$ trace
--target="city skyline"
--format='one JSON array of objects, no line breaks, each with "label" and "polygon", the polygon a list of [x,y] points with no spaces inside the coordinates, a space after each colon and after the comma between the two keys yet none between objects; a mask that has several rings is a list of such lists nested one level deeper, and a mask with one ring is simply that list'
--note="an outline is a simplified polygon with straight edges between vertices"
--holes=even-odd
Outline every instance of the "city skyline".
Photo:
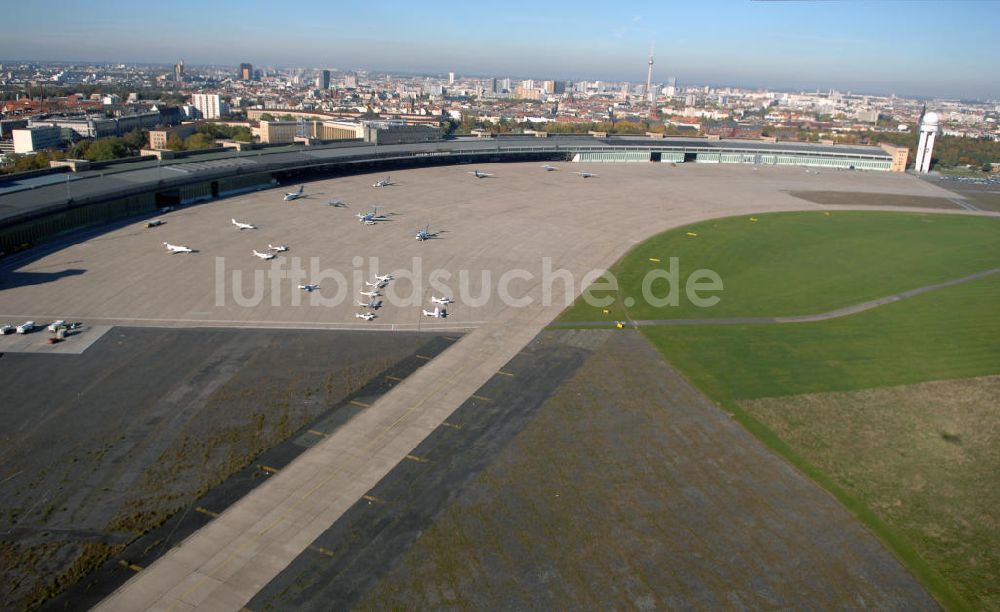
[{"label": "city skyline", "polygon": [[[98,15],[82,4],[48,0],[8,8],[8,22],[38,26],[11,29],[0,43],[0,59],[11,60],[144,63],[172,63],[182,58],[190,65],[236,65],[244,61],[266,66],[304,66],[425,74],[446,73],[644,82],[650,43],[655,46],[654,83],[672,76],[685,83],[794,90],[834,89],[905,96],[1000,99],[1000,82],[986,77],[1000,48],[996,21],[983,18],[998,2],[881,2],[863,3],[717,2],[708,7],[688,5],[644,6],[609,15],[604,4],[588,1],[570,5],[510,2],[502,13],[482,6],[442,6],[429,10],[396,3],[374,7],[354,6],[347,12],[309,1],[297,4],[296,12],[272,10],[270,5],[252,3],[207,5],[181,0],[175,13],[160,14],[159,8],[109,1]],[[42,26],[49,35],[39,38],[37,28]],[[160,35],[150,36],[150,27],[160,28]]]}]

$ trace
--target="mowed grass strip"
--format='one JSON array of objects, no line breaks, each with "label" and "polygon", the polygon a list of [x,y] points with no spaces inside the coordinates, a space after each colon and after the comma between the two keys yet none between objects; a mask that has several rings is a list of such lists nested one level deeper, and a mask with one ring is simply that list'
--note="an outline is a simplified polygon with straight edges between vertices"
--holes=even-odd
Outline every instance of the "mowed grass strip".
[{"label": "mowed grass strip", "polygon": [[[819,212],[776,213],[718,219],[668,231],[638,245],[610,269],[618,281],[619,291],[593,291],[593,297],[615,299],[611,306],[591,306],[581,299],[562,315],[562,322],[627,319],[717,318],[747,316],[782,316],[820,313],[1000,266],[1000,223],[995,219],[961,215],[842,211]],[[680,300],[677,306],[653,306],[643,299],[642,279],[653,269],[669,269],[671,256],[678,258]],[[709,308],[696,307],[684,296],[684,287],[691,272],[705,268],[718,273],[725,288],[719,293],[702,293],[703,298],[718,295],[720,302]],[[653,294],[662,298],[668,293],[669,281],[660,279],[651,284]],[[627,309],[622,302],[631,297],[636,303]]]},{"label": "mowed grass strip", "polygon": [[941,379],[964,378],[1000,373],[1000,284],[1000,277],[992,276],[920,295],[847,317],[820,322],[729,326],[659,326],[642,328],[644,334],[700,388],[716,400],[747,399],[908,384]]}]

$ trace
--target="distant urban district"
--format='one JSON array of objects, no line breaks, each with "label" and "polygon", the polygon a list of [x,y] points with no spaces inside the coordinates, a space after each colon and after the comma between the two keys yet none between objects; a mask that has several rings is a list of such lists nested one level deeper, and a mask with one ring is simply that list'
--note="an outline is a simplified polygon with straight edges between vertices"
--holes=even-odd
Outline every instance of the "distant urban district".
[{"label": "distant urban district", "polygon": [[72,160],[100,162],[167,152],[356,140],[379,143],[378,128],[407,131],[410,142],[460,136],[494,137],[501,134],[549,134],[624,135],[851,144],[909,148],[906,167],[913,168],[921,118],[933,110],[941,120],[930,168],[945,174],[972,176],[1000,172],[1000,101],[926,100],[835,91],[791,92],[681,84],[672,77],[660,82],[567,81],[445,75],[403,75],[340,70],[256,67],[248,62],[237,66],[187,66],[182,61],[173,66],[116,64],[0,63],[0,173],[35,171]]}]

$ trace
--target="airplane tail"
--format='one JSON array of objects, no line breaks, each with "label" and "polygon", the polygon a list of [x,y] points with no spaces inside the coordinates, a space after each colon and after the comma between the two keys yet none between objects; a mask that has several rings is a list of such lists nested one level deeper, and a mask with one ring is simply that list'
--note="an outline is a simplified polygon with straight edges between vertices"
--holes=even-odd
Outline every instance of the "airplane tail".
[{"label": "airplane tail", "polygon": [[300,186],[297,193],[302,194],[304,191],[304,185],[300,185]]}]

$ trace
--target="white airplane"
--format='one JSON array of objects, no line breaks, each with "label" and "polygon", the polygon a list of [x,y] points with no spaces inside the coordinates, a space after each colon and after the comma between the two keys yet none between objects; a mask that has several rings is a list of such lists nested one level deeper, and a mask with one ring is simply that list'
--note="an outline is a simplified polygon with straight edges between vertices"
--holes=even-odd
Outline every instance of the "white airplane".
[{"label": "white airplane", "polygon": [[56,332],[59,327],[66,327],[67,325],[65,320],[60,319],[53,322],[47,327],[50,332]]},{"label": "white airplane", "polygon": [[376,290],[372,290],[370,291],[362,291],[358,294],[371,298],[379,297],[382,294]]},{"label": "white airplane", "polygon": [[369,225],[373,225],[377,221],[386,219],[384,215],[378,215],[377,212],[378,208],[374,206],[372,211],[368,213],[356,213],[356,215],[361,222]]},{"label": "white airplane", "polygon": [[26,321],[26,322],[16,327],[16,334],[26,334],[31,332],[35,329],[35,325],[34,321]]},{"label": "white airplane", "polygon": [[557,167],[547,164],[542,166],[542,167],[546,172],[557,171],[558,169]]},{"label": "white airplane", "polygon": [[15,326],[8,324],[0,325],[0,335],[9,335],[15,333]]},{"label": "white airplane", "polygon": [[387,175],[385,179],[378,180],[377,182],[373,184],[373,187],[381,188],[382,187],[393,185],[390,176]]},{"label": "white airplane", "polygon": [[308,292],[312,292],[319,289],[321,287],[317,284],[307,284],[303,285],[298,285],[299,290],[300,289]]},{"label": "white airplane", "polygon": [[394,278],[391,274],[389,274],[382,276],[377,276],[377,274],[374,278],[381,283],[386,283]]},{"label": "white airplane", "polygon": [[387,281],[377,280],[374,282],[365,281],[365,284],[370,287],[373,287],[377,289],[383,288],[387,285]]},{"label": "white airplane", "polygon": [[270,260],[276,257],[275,253],[266,252],[262,253],[252,249],[252,253],[254,256],[264,260]]},{"label": "white airplane", "polygon": [[436,237],[438,233],[430,233],[429,230],[430,225],[429,224],[422,230],[418,231],[415,237],[416,241],[424,241]]},{"label": "white airplane", "polygon": [[285,252],[289,250],[288,245],[283,244],[275,246],[270,244],[268,246],[269,250],[276,252]]},{"label": "white airplane", "polygon": [[431,302],[440,305],[447,305],[455,302],[453,299],[445,297],[438,298],[431,296]]},{"label": "white airplane", "polygon": [[423,315],[438,318],[443,318],[447,316],[447,312],[439,307],[435,307],[434,311],[423,310]]},{"label": "white airplane", "polygon": [[596,174],[584,171],[578,171],[573,173],[576,174],[580,176],[585,179],[600,176]]},{"label": "white airplane", "polygon": [[381,302],[378,300],[373,298],[367,303],[363,303],[356,300],[356,304],[361,307],[370,309],[375,310],[381,306]]},{"label": "white airplane", "polygon": [[298,199],[304,196],[304,185],[300,185],[298,191],[292,192],[286,192],[284,195],[284,201],[290,201]]},{"label": "white airplane", "polygon": [[367,312],[363,313],[355,313],[354,317],[363,319],[367,321],[373,320],[377,315],[372,312]]},{"label": "white airplane", "polygon": [[193,249],[189,247],[181,245],[173,245],[167,242],[161,243],[165,246],[170,253],[192,253]]},{"label": "white airplane", "polygon": [[240,230],[249,229],[257,229],[255,225],[248,223],[237,222],[234,218],[231,220],[232,224]]},{"label": "white airplane", "polygon": [[478,169],[468,173],[471,174],[480,179],[482,178],[486,178],[493,177],[494,175],[490,173],[480,172]]}]

